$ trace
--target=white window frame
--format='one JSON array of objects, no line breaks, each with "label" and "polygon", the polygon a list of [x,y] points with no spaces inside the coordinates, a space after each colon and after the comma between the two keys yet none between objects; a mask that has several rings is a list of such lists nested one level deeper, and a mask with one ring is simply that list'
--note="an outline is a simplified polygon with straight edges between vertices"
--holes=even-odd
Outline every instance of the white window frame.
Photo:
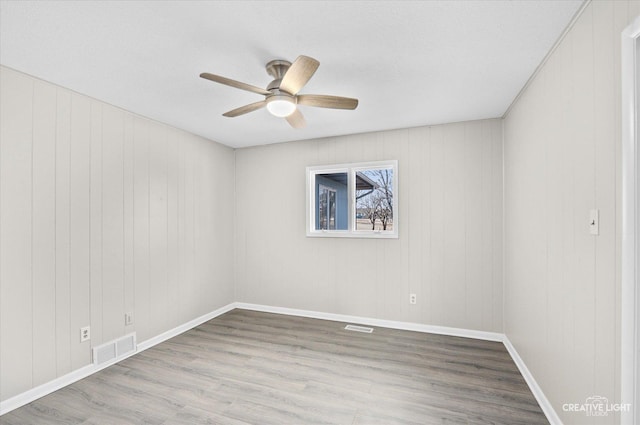
[{"label": "white window frame", "polygon": [[[393,160],[314,166],[306,167],[306,236],[311,237],[327,237],[368,238],[397,239],[399,235],[398,182],[398,160]],[[393,229],[388,231],[376,230],[355,230],[356,219],[355,202],[355,174],[359,171],[374,169],[393,169]],[[347,198],[348,218],[347,230],[317,230],[315,206],[316,202],[315,185],[315,176],[319,174],[331,174],[334,173],[346,173],[348,194]]]}]

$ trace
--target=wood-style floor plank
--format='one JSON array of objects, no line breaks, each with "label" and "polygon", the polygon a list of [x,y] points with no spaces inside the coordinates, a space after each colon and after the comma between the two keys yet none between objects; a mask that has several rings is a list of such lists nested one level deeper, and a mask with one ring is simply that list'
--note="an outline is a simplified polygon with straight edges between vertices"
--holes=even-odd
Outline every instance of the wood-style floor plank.
[{"label": "wood-style floor plank", "polygon": [[64,424],[156,424],[160,425],[203,424],[251,425],[314,424],[337,425],[544,424],[548,422],[502,343],[380,328],[369,334],[345,331],[344,323],[241,310],[234,310],[202,325],[1,417],[1,425]]}]

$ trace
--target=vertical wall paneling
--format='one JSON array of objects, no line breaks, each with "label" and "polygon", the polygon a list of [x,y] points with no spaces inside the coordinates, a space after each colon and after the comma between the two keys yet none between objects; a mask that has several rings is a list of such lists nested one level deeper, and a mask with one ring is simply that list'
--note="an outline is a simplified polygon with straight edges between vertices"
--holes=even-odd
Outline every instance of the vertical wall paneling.
[{"label": "vertical wall paneling", "polygon": [[150,282],[151,288],[149,301],[150,321],[153,334],[157,334],[168,323],[169,319],[167,312],[169,306],[167,297],[168,293],[167,274],[167,213],[168,209],[167,202],[167,134],[159,128],[151,127],[149,133],[149,199],[150,245]]},{"label": "vertical wall paneling", "polygon": [[430,290],[426,305],[430,314],[430,322],[439,325],[445,324],[444,317],[446,310],[443,300],[445,295],[446,288],[439,283],[445,281],[444,254],[444,243],[445,239],[444,228],[445,209],[444,205],[446,188],[445,187],[445,150],[444,127],[440,126],[431,127],[429,150],[430,154],[428,159],[429,187],[426,199],[428,204],[428,210],[424,212],[429,219],[430,226],[426,229],[425,236],[428,240],[431,255],[425,262],[429,262],[429,274],[424,277],[430,281]]},{"label": "vertical wall paneling", "polygon": [[[576,289],[575,293],[576,313],[576,321],[584,325],[575,328],[575,350],[583,354],[574,358],[574,364],[578,370],[595,370],[595,336],[593,332],[595,328],[595,265],[595,239],[588,231],[588,224],[589,210],[595,207],[595,137],[593,124],[595,119],[594,110],[593,3],[584,10],[580,20],[575,23],[572,40],[573,66],[581,71],[574,73],[574,83],[577,88],[589,87],[589,90],[575,90],[573,94],[573,107],[569,116],[570,122],[575,123],[573,137],[575,173],[574,190],[574,219],[573,219],[576,255]],[[575,384],[588,394],[594,392],[594,373],[575,375]]]},{"label": "vertical wall paneling", "polygon": [[[562,403],[583,403],[588,397],[599,395],[614,403],[619,401],[619,371],[620,223],[619,217],[620,197],[620,33],[634,17],[631,10],[638,10],[639,1],[592,1],[584,9],[575,23],[504,119],[505,197],[505,331],[565,424],[611,424],[619,422],[618,414],[587,418],[583,412],[564,412]],[[590,208],[600,211],[600,233],[596,236],[589,234],[588,221]]]},{"label": "vertical wall paneling", "polygon": [[480,318],[482,326],[491,326],[491,323],[484,320],[484,305],[475,301],[482,298],[484,291],[483,285],[487,280],[482,271],[483,250],[491,250],[491,243],[482,239],[483,229],[490,228],[489,220],[484,220],[486,212],[490,210],[490,205],[483,205],[483,194],[492,192],[488,186],[483,189],[483,176],[484,152],[491,152],[490,145],[485,142],[485,133],[484,122],[472,122],[465,125],[465,140],[468,140],[468,134],[479,134],[479,139],[477,143],[466,143],[464,157],[465,179],[465,193],[464,222],[467,223],[465,234],[465,284],[464,291],[466,299],[465,312],[467,322]]},{"label": "vertical wall paneling", "polygon": [[[422,259],[423,254],[427,258],[423,237],[429,216],[415,213],[424,209],[424,188],[429,185],[428,173],[430,168],[422,166],[420,162],[425,159],[423,149],[429,145],[428,137],[430,129],[428,127],[409,129],[408,156],[408,171],[405,175],[409,182],[421,182],[417,184],[409,184],[404,193],[408,210],[407,219],[403,224],[413,230],[408,235],[407,262],[409,287],[407,292],[416,294],[421,303],[429,303],[429,297],[423,281],[423,276],[425,265]],[[429,319],[424,316],[427,310],[418,308],[418,304],[409,306],[409,316],[412,322],[423,322]]]},{"label": "vertical wall paneling", "polygon": [[70,332],[71,325],[70,320],[71,311],[70,300],[70,150],[71,122],[71,95],[68,91],[57,89],[56,137],[56,174],[55,178],[56,184],[55,197],[56,209],[55,214],[56,232],[56,306],[57,374],[61,375],[71,371],[71,348],[72,340],[79,342],[79,332],[72,336]]},{"label": "vertical wall paneling", "polygon": [[149,121],[134,117],[133,126],[133,233],[134,276],[135,288],[134,292],[135,308],[134,327],[140,340],[144,340],[154,335],[151,325],[150,295],[151,291],[150,280],[150,232],[149,205],[150,201],[149,192]]},{"label": "vertical wall paneling", "polygon": [[33,81],[21,75],[3,70],[0,74],[2,126],[1,130],[0,161],[0,228],[2,232],[0,243],[0,262],[1,306],[2,344],[1,348],[2,376],[0,383],[0,393],[5,396],[29,389],[32,384],[33,337],[32,274],[32,149]]},{"label": "vertical wall paneling", "polygon": [[444,310],[443,320],[455,327],[465,327],[467,298],[465,294],[466,278],[466,260],[467,256],[465,234],[469,224],[465,220],[465,187],[470,183],[466,180],[465,169],[466,146],[464,142],[465,132],[465,124],[453,126],[447,126],[444,130],[445,141],[444,146],[444,208],[445,212],[443,221],[444,247],[444,271],[448,284],[443,296]]},{"label": "vertical wall paneling", "polygon": [[[595,144],[595,194],[594,207],[599,208],[601,220],[601,234],[595,239],[595,290],[594,294],[595,304],[595,343],[603,346],[614,347],[616,343],[616,323],[604,320],[611,311],[616,311],[616,274],[618,269],[616,261],[616,220],[612,220],[618,213],[616,206],[616,191],[608,188],[617,188],[616,163],[616,146],[608,142],[609,137],[616,132],[615,106],[617,99],[613,90],[616,78],[614,52],[610,47],[619,41],[618,36],[613,30],[614,14],[614,5],[609,2],[595,2],[593,6],[594,102],[594,121],[593,125]],[[608,369],[594,376],[594,388],[613,387],[618,389],[615,350],[596,350],[594,363]],[[615,390],[615,398],[619,396]],[[607,36],[594,36],[600,34]]]},{"label": "vertical wall paneling", "polygon": [[[204,293],[201,278],[202,273],[200,268],[205,260],[204,256],[206,255],[202,250],[204,237],[203,233],[204,229],[201,229],[204,199],[196,196],[194,198],[193,221],[195,230],[193,243],[194,247],[193,253],[194,273],[193,279],[194,283],[192,290],[194,294],[197,294],[197,299],[202,300]],[[203,148],[197,141],[194,145],[194,151],[197,155],[194,155],[192,164],[193,168],[193,181],[195,193],[203,193],[205,190],[201,167],[201,162],[203,159]],[[200,302],[195,300],[193,308],[199,311],[200,307]]]},{"label": "vertical wall paneling", "polygon": [[[562,301],[565,296],[562,290],[562,285],[554,284],[563,280],[563,267],[567,260],[562,244],[565,227],[564,219],[567,215],[568,208],[565,207],[560,191],[547,191],[546,196],[550,203],[550,207],[545,209],[545,224],[547,229],[547,246],[546,250],[547,262],[546,268],[548,275],[549,284],[546,289],[547,297],[546,316],[556,316],[561,315],[563,310]],[[547,187],[555,182],[563,185],[570,174],[565,171],[570,163],[564,154],[562,144],[555,140],[546,147],[546,169],[545,186]],[[559,76],[562,71],[562,62],[555,56],[548,61],[549,72],[547,78],[546,89],[556,93],[568,92],[567,88],[561,86],[561,80]],[[560,358],[563,351],[562,347],[565,342],[562,337],[563,331],[561,326],[547,328],[547,343],[552,346],[555,354]],[[555,124],[559,126],[569,109],[564,102],[555,102],[550,106],[555,120]],[[565,382],[553,382],[557,392],[561,392]]]},{"label": "vertical wall paneling", "polygon": [[[207,284],[205,278],[203,281],[207,290],[208,297],[215,299],[222,298],[234,298],[233,270],[227,265],[232,265],[234,260],[234,205],[233,201],[235,197],[234,168],[231,163],[226,163],[217,168],[207,167],[208,180],[210,184],[208,191],[210,195],[208,206],[210,214],[207,224],[209,231],[207,243],[207,251],[210,257],[206,269],[207,274],[217,275],[222,280],[232,284],[215,286]],[[211,159],[219,156],[221,152],[221,146],[210,144],[203,144],[207,150],[207,158]],[[231,244],[226,248],[214,242],[218,240],[232,240]],[[225,203],[231,198],[231,203]]]},{"label": "vertical wall paneling", "polygon": [[[400,283],[406,294],[410,293],[409,272],[409,238],[406,237],[398,241],[400,245],[396,260],[400,271],[399,275]],[[394,157],[409,158],[409,130],[405,130],[400,144],[393,143],[388,140],[384,143],[385,149],[383,153],[383,157],[393,156]],[[399,319],[405,318],[409,317],[409,305],[406,300],[398,298],[397,302],[400,307]],[[410,168],[398,169],[398,181],[403,181],[408,182]],[[408,206],[406,210],[402,209],[398,212],[400,223],[408,220],[410,209]],[[407,197],[407,201],[411,201],[407,196],[409,185],[405,185],[400,188],[397,196],[401,199]],[[388,247],[393,246],[389,243]]]},{"label": "vertical wall paneling", "polygon": [[[495,225],[493,216],[495,209],[500,207],[500,203],[494,204],[494,196],[477,199],[480,216],[476,216],[482,224],[478,226],[476,236],[481,246],[485,247],[482,251],[482,255],[477,257],[477,272],[480,277],[475,289],[480,293],[493,293],[493,273],[495,249],[493,236],[497,230]],[[493,154],[492,122],[481,123],[482,147],[478,153],[481,159],[479,166],[480,172],[478,176],[479,182],[475,182],[481,193],[487,193],[493,184],[493,172],[499,171],[492,168]],[[493,326],[493,318],[494,304],[477,305],[483,325],[489,327]]]},{"label": "vertical wall paneling", "polygon": [[[0,66],[0,377],[0,400],[4,401],[27,390],[85,366],[91,362],[91,348],[135,330],[140,342],[233,302],[233,210],[234,150],[140,117],[101,102]],[[80,327],[91,326],[91,340],[80,343]],[[124,315],[133,312],[134,325],[125,326]],[[201,235],[196,246],[195,235]]]},{"label": "vertical wall paneling", "polygon": [[[134,117],[126,113],[124,120],[123,169],[123,213],[124,221],[123,225],[124,233],[123,247],[124,257],[124,286],[123,313],[133,313],[135,310],[135,268],[134,245],[134,172]],[[121,320],[125,326],[124,333],[128,333],[134,330],[136,321],[134,316],[132,325],[128,325],[124,324],[124,317],[121,315]]]},{"label": "vertical wall paneling", "polygon": [[[560,246],[554,245],[549,245],[550,255],[557,254],[563,259],[564,266],[561,266],[561,279],[554,282],[549,286],[555,286],[562,282],[559,286],[562,290],[559,309],[561,313],[562,339],[562,350],[558,358],[563,358],[563,363],[570,363],[574,349],[575,303],[563,301],[571,298],[576,289],[572,277],[575,272],[576,264],[576,257],[573,218],[574,201],[575,195],[573,188],[575,180],[572,139],[572,128],[569,124],[570,113],[573,107],[572,102],[573,93],[575,89],[572,76],[575,71],[573,65],[571,39],[574,35],[569,32],[566,42],[562,44],[558,50],[559,58],[561,65],[561,83],[560,100],[562,107],[562,122],[559,126],[558,134],[554,138],[561,150],[563,166],[560,171],[560,180],[561,190],[557,197],[561,205],[562,239]],[[562,379],[558,375],[559,387],[559,394],[568,394],[571,379]],[[512,315],[505,312],[507,320],[511,320]],[[505,137],[505,146],[511,141]],[[508,226],[504,231],[509,234]],[[570,373],[576,373],[574,368]],[[549,193],[553,197],[553,190]],[[564,384],[568,388],[561,388]],[[545,317],[545,321],[550,318]]]},{"label": "vertical wall paneling", "polygon": [[[504,300],[503,288],[504,268],[503,260],[504,258],[504,241],[503,237],[504,215],[504,196],[503,167],[488,166],[483,169],[491,174],[491,188],[499,187],[503,189],[499,191],[492,191],[491,215],[493,219],[492,247],[493,257],[490,282],[492,298],[494,301],[494,307],[491,312],[493,319],[492,328],[504,331],[503,324]],[[493,164],[497,163],[504,164],[503,157],[503,129],[501,121],[493,121],[491,126],[490,139],[488,143],[491,147]]]},{"label": "vertical wall paneling", "polygon": [[[415,217],[414,213],[408,216],[412,223],[420,222],[418,237],[420,249],[420,258],[416,259],[420,262],[420,270],[419,278],[421,285],[421,298],[423,306],[430,306],[432,295],[432,290],[434,283],[431,261],[424,261],[424,258],[430,259],[434,256],[431,250],[430,230],[433,216],[430,212],[431,211],[430,192],[432,184],[431,166],[432,150],[432,128],[427,128],[424,132],[424,138],[419,144],[421,149],[415,152],[419,155],[421,163],[417,166],[420,171],[419,180],[422,184],[418,185],[419,191],[413,202],[414,208],[418,208],[422,215]],[[431,308],[420,308],[420,323],[431,323],[433,320],[433,313]],[[410,270],[417,265],[410,265]]]},{"label": "vertical wall paneling", "polygon": [[[502,287],[501,254],[502,164],[500,119],[399,130],[256,147],[236,151],[236,288],[238,301],[336,313],[491,331],[501,331]],[[305,166],[377,160],[398,159],[400,238],[393,240],[329,238],[309,238],[305,236]],[[257,181],[267,187],[276,187],[289,202],[272,202],[273,192],[256,190]],[[272,205],[258,221],[252,205]],[[409,295],[412,291],[418,294],[418,304],[409,305]],[[492,226],[497,229],[498,237],[490,233]],[[483,259],[488,260],[488,268],[483,270]],[[489,223],[478,224],[484,217]],[[290,264],[299,260],[300,266]]]},{"label": "vertical wall paneling", "polygon": [[103,309],[102,336],[105,341],[111,340],[123,334],[124,328],[123,316],[124,312],[124,230],[123,155],[124,131],[124,113],[120,110],[110,106],[103,106],[102,113],[103,126],[102,131],[102,263],[102,299]]},{"label": "vertical wall paneling", "polygon": [[39,164],[33,170],[33,212],[32,216],[33,236],[32,260],[33,288],[33,385],[39,385],[56,377],[56,315],[55,304],[50,302],[56,296],[56,257],[55,194],[56,170],[55,166],[56,104],[56,88],[36,81],[33,87],[33,164]]},{"label": "vertical wall paneling", "polygon": [[71,99],[70,170],[70,201],[69,205],[70,229],[70,327],[68,331],[71,336],[71,368],[75,369],[91,363],[90,342],[81,343],[79,339],[79,329],[90,324],[90,297],[91,263],[90,251],[91,245],[91,203],[90,194],[91,190],[90,153],[91,127],[91,101],[83,96],[72,94]]},{"label": "vertical wall paneling", "polygon": [[177,274],[177,278],[180,283],[178,287],[178,299],[182,301],[177,306],[177,320],[184,322],[186,307],[183,302],[185,294],[189,291],[186,282],[186,276],[187,272],[186,261],[187,240],[186,199],[187,201],[185,179],[186,175],[185,156],[185,149],[184,145],[186,142],[185,138],[180,137],[176,146],[177,154],[177,192],[178,196],[177,203],[177,232],[178,236],[177,249],[178,253],[177,262],[178,267]]},{"label": "vertical wall paneling", "polygon": [[[173,304],[172,300],[177,300],[180,292],[179,265],[178,211],[178,191],[179,159],[178,147],[179,141],[179,135],[177,131],[170,131],[167,143],[167,244],[168,248],[167,257],[167,276],[168,286],[167,297],[169,305]],[[174,327],[182,323],[180,320],[180,315],[175,312],[170,316],[171,320],[168,326]]]},{"label": "vertical wall paneling", "polygon": [[90,181],[91,185],[90,190],[90,309],[91,337],[92,345],[96,346],[106,342],[103,338],[103,304],[102,289],[103,279],[102,275],[103,265],[103,255],[102,251],[103,233],[102,219],[103,211],[102,184],[102,168],[103,136],[102,131],[103,103],[91,99],[90,110],[91,115],[90,120]]},{"label": "vertical wall paneling", "polygon": [[195,223],[196,199],[196,195],[194,169],[194,162],[197,155],[193,155],[193,143],[190,139],[183,142],[192,148],[187,150],[187,146],[182,146],[181,152],[183,151],[185,184],[184,183],[185,207],[184,236],[185,248],[183,252],[184,272],[182,280],[185,293],[190,295],[182,299],[182,308],[183,314],[187,311],[195,310],[197,297],[195,289],[196,277],[195,270],[195,260],[196,256],[195,239],[196,227]]}]

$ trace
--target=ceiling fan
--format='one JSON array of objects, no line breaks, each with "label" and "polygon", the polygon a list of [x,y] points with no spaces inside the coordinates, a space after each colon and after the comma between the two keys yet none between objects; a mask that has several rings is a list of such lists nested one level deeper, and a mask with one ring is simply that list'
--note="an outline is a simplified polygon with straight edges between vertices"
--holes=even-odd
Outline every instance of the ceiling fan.
[{"label": "ceiling fan", "polygon": [[265,89],[213,74],[203,72],[200,77],[219,83],[266,96],[264,100],[243,106],[224,113],[224,117],[235,117],[266,107],[273,116],[285,118],[290,125],[295,128],[303,128],[306,124],[304,117],[295,105],[301,105],[337,109],[355,109],[358,104],[358,99],[327,95],[297,94],[314,74],[320,63],[311,57],[301,55],[292,63],[285,60],[273,60],[266,64],[266,72],[275,79]]}]

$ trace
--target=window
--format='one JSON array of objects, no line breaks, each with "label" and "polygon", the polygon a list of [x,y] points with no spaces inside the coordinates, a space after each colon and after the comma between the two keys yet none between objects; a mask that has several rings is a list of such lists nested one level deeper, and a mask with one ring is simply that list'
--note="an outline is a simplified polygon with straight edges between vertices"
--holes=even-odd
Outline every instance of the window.
[{"label": "window", "polygon": [[397,181],[397,161],[388,161],[307,167],[307,235],[325,237],[367,237],[398,238]]}]

